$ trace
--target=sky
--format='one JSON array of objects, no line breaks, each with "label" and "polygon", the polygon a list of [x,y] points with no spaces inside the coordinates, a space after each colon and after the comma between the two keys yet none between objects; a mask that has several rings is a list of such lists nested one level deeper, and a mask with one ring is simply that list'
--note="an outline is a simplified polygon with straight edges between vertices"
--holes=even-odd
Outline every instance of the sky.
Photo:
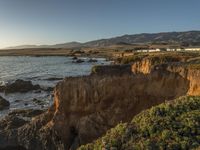
[{"label": "sky", "polygon": [[40,45],[62,43],[74,41],[83,42],[104,38],[119,36],[126,34],[149,33],[177,31],[200,30],[200,0],[0,0],[0,48],[17,45],[34,44]]}]

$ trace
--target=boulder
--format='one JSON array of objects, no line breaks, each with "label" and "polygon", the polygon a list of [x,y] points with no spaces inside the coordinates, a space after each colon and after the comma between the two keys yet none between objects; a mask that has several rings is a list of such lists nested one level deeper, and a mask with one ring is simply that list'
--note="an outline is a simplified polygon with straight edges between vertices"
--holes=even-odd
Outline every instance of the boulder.
[{"label": "boulder", "polygon": [[37,104],[39,105],[43,105],[44,103],[45,102],[39,99],[34,98],[32,101]]},{"label": "boulder", "polygon": [[75,56],[71,59],[75,60],[79,59]]},{"label": "boulder", "polygon": [[85,60],[77,59],[77,60],[72,62],[77,63],[83,63],[84,61]]},{"label": "boulder", "polygon": [[18,128],[22,126],[28,122],[29,121],[25,121],[24,119],[17,117],[13,115],[14,116],[7,116],[0,121],[0,129],[3,130],[1,129],[5,130]]},{"label": "boulder", "polygon": [[12,93],[21,92],[19,93],[29,92],[29,91],[41,89],[39,85],[33,85],[31,81],[26,81],[19,79],[17,80],[13,83],[6,85],[5,85],[3,89],[5,93]]},{"label": "boulder", "polygon": [[87,61],[91,63],[94,62],[98,62],[98,60],[94,59],[90,59]]},{"label": "boulder", "polygon": [[45,91],[50,92],[54,90],[54,87],[47,87],[42,89]]},{"label": "boulder", "polygon": [[54,77],[50,77],[52,78],[48,78],[45,80],[51,81],[62,80],[64,78]]},{"label": "boulder", "polygon": [[9,101],[8,101],[2,97],[0,95],[0,110],[2,110],[9,107],[10,105]]}]

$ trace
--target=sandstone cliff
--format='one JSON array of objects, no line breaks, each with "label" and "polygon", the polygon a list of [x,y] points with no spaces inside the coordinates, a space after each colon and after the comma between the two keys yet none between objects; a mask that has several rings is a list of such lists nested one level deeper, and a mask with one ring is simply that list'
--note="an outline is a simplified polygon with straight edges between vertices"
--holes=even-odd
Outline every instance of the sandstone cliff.
[{"label": "sandstone cliff", "polygon": [[177,56],[163,55],[159,56],[155,55],[156,56],[147,56],[143,58],[132,62],[131,65],[131,71],[136,74],[141,73],[146,74],[150,73],[155,66],[157,65],[164,64],[175,63],[179,62],[177,63],[185,62],[190,58],[192,57],[190,56]]}]

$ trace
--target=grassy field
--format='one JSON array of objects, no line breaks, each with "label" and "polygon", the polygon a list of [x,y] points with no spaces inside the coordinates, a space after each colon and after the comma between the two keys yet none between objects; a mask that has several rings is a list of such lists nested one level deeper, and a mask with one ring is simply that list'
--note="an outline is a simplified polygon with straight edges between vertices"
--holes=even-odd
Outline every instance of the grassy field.
[{"label": "grassy field", "polygon": [[[104,47],[86,47],[66,48],[37,48],[17,49],[1,49],[0,52],[0,56],[76,56],[92,56],[97,57],[101,56],[106,57],[112,57],[112,58],[122,54],[123,53],[126,55],[133,54],[134,50],[143,48],[144,49],[148,49],[148,48],[152,49],[159,48],[165,48],[165,49],[170,46],[175,46],[173,45],[168,45],[170,44],[165,45],[153,44],[137,44],[129,45],[119,44],[115,44],[117,45],[113,45]],[[141,57],[138,55],[149,55],[149,53],[138,53],[140,54],[136,54],[138,58],[139,57]],[[173,52],[168,52],[171,53],[175,53]],[[153,54],[152,52],[151,56]],[[136,57],[135,55],[133,56]]]},{"label": "grassy field", "polygon": [[112,55],[114,51],[109,49],[107,50],[103,48],[99,49],[86,49],[88,48],[71,49],[53,48],[48,48],[34,49],[30,48],[28,49],[16,49],[0,50],[0,56],[70,56],[91,57],[112,57]]}]

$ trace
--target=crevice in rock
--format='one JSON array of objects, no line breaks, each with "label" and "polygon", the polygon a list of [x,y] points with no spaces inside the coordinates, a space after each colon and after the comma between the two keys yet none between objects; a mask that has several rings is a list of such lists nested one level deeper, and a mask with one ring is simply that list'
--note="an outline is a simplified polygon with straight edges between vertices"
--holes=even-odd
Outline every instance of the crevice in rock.
[{"label": "crevice in rock", "polygon": [[80,142],[78,134],[78,132],[74,126],[70,126],[69,128],[70,132],[69,141],[70,145],[69,143],[70,147],[69,145],[70,149],[71,150],[75,150],[80,146]]}]

